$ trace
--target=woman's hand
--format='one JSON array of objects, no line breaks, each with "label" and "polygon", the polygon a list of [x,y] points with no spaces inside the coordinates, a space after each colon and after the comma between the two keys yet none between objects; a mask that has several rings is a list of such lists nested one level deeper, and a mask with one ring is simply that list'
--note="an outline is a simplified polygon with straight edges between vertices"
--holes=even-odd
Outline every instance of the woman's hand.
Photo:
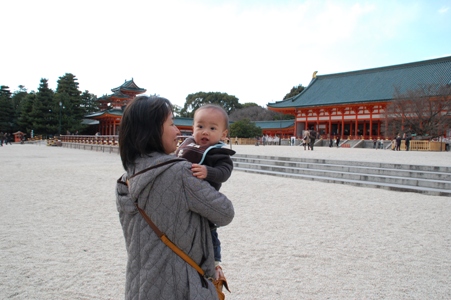
[{"label": "woman's hand", "polygon": [[225,279],[224,273],[223,272],[221,266],[220,267],[219,265],[215,267],[215,279],[217,280],[221,279]]}]

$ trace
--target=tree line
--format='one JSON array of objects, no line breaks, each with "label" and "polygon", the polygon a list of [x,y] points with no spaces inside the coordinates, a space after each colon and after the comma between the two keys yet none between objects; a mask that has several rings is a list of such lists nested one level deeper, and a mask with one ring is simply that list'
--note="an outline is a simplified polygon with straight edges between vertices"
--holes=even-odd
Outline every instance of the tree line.
[{"label": "tree line", "polygon": [[37,92],[33,91],[29,92],[22,84],[17,91],[11,93],[9,87],[4,85],[0,86],[0,131],[13,133],[19,131],[23,132],[29,135],[33,132],[36,135],[50,136],[61,133],[72,132],[83,132],[87,127],[81,123],[85,115],[94,112],[98,110],[97,101],[97,97],[87,91],[81,92],[78,88],[77,78],[72,74],[68,73],[58,78],[56,92],[48,87],[48,80],[44,78],[41,79]]},{"label": "tree line", "polygon": [[[86,91],[80,92],[76,76],[69,72],[58,78],[56,92],[49,88],[47,79],[42,78],[37,91],[28,92],[22,84],[17,91],[11,92],[8,86],[0,85],[0,132],[13,132],[21,131],[29,135],[33,131],[35,135],[49,136],[76,132],[90,134],[88,126],[82,123],[84,116],[99,110],[97,96]],[[441,136],[451,128],[451,84],[436,85],[430,84],[402,92],[396,87],[393,100],[388,103],[385,109],[383,133],[388,136],[393,136],[400,133],[432,138]],[[175,106],[175,115],[192,118],[195,110],[204,104],[213,103],[224,107],[234,125],[230,127],[232,136],[245,137],[254,137],[260,135],[262,130],[251,121],[263,121],[293,119],[293,115],[286,115],[271,111],[254,103],[240,103],[238,97],[220,92],[201,92],[187,95],[184,107]],[[296,96],[305,89],[301,84],[293,87],[283,98],[284,100]]]},{"label": "tree line", "polygon": [[[5,85],[0,85],[0,132],[8,132],[13,133],[19,131],[27,134],[42,135],[46,137],[66,133],[92,134],[90,127],[82,122],[85,115],[90,114],[99,110],[97,96],[86,91],[80,92],[76,76],[69,72],[58,78],[56,92],[49,88],[47,79],[42,78],[37,91],[28,92],[24,86],[20,85],[18,90],[11,92],[9,87]],[[239,122],[236,126],[240,128],[240,137],[245,137],[242,135],[256,136],[259,130],[251,121],[290,119],[295,117],[270,111],[254,103],[239,103],[238,97],[218,92],[197,92],[187,96],[183,107],[175,107],[175,115],[192,118],[195,110],[205,103],[214,103],[224,107],[232,121]],[[298,89],[301,85],[292,89],[289,94]]]}]

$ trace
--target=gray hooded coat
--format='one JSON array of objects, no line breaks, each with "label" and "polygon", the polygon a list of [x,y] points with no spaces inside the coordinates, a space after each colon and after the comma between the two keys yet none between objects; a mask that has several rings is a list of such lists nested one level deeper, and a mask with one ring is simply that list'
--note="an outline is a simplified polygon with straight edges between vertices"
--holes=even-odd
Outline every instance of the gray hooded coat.
[{"label": "gray hooded coat", "polygon": [[[161,231],[173,242],[194,260],[205,272],[207,276],[214,277],[214,260],[211,236],[208,220],[222,227],[230,223],[234,216],[233,205],[228,198],[214,189],[208,182],[195,178],[191,171],[191,163],[182,160],[152,169],[130,178],[134,174],[175,157],[159,153],[151,153],[150,156],[137,159],[135,168],[130,170],[119,179],[116,187],[117,207],[125,239],[128,256],[125,295],[125,299],[218,299],[213,284],[200,276],[196,270],[189,265],[162,242],[139,213],[135,205],[136,201]],[[124,183],[129,179],[128,186]]]}]

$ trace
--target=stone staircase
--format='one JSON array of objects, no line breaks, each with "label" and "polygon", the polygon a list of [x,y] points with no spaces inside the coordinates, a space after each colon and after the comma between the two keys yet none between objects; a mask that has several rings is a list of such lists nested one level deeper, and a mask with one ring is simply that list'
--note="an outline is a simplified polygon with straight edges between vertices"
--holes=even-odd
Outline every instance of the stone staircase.
[{"label": "stone staircase", "polygon": [[310,159],[290,157],[284,157],[264,156],[241,154],[235,154],[232,158],[234,162],[234,170],[239,171],[277,176],[319,181],[331,183],[347,184],[357,186],[387,189],[387,190],[413,192],[439,196],[451,196],[451,167],[427,166],[383,163],[314,159]]}]

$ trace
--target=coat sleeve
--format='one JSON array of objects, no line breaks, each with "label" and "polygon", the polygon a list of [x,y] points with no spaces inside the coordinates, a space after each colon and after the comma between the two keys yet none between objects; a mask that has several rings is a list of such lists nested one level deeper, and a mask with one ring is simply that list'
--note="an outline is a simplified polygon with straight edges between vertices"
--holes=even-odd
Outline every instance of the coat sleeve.
[{"label": "coat sleeve", "polygon": [[223,183],[228,180],[231,175],[233,168],[233,162],[229,156],[227,155],[220,155],[223,156],[219,159],[215,161],[215,163],[214,167],[206,165],[207,171],[207,177],[204,179],[211,182],[219,183]]},{"label": "coat sleeve", "polygon": [[234,214],[234,208],[232,202],[223,194],[215,190],[207,181],[201,180],[193,176],[188,164],[185,164],[181,171],[182,171],[182,176],[183,186],[187,199],[188,209],[206,218],[219,226],[224,226],[228,224],[233,220]]}]

